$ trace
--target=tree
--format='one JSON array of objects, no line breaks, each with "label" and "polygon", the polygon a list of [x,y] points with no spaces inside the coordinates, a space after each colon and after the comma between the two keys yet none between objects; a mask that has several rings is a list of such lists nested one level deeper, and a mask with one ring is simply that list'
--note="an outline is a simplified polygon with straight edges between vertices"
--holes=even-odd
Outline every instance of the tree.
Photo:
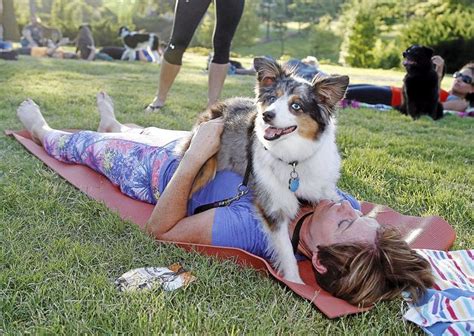
[{"label": "tree", "polygon": [[374,48],[377,34],[377,30],[376,19],[370,10],[361,9],[356,16],[355,21],[348,38],[348,54],[345,60],[349,65],[357,67],[371,67],[373,63],[373,58],[372,49]]},{"label": "tree", "polygon": [[259,29],[260,21],[257,15],[258,7],[258,2],[254,1],[247,1],[245,5],[244,12],[232,42],[232,46],[236,47],[241,46],[249,46],[254,44],[256,40],[258,33]]},{"label": "tree", "polygon": [[280,57],[284,55],[285,53],[285,37],[287,29],[287,23],[286,19],[283,15],[279,15],[279,16],[275,18],[273,25],[276,32],[279,40],[280,40]]},{"label": "tree", "polygon": [[5,40],[19,41],[20,39],[19,29],[16,18],[14,7],[13,0],[0,0],[3,4],[3,11],[0,11],[0,23],[3,27],[4,31],[3,36]]},{"label": "tree", "polygon": [[30,14],[31,17],[37,17],[36,4],[36,0],[29,0],[29,4]]},{"label": "tree", "polygon": [[263,0],[260,4],[259,16],[264,20],[266,27],[266,41],[270,41],[271,40],[270,33],[270,28],[272,20],[272,13],[274,9],[276,6],[275,2],[272,0]]}]

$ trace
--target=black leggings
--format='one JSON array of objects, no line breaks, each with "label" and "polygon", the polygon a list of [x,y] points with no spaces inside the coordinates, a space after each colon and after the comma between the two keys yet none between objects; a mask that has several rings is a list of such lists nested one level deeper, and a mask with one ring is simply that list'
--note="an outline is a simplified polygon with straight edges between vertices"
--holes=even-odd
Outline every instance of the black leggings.
[{"label": "black leggings", "polygon": [[370,104],[378,104],[391,105],[392,101],[392,92],[390,86],[381,86],[366,84],[352,84],[348,86],[346,93],[345,98],[349,100],[354,100],[365,103]]},{"label": "black leggings", "polygon": [[[171,64],[182,65],[182,57],[184,52],[188,46],[202,18],[206,12],[212,0],[176,0],[175,13],[173,28],[170,41],[165,51],[164,56],[165,60]],[[216,20],[213,39],[214,56],[211,62],[219,64],[227,64],[229,61],[230,48],[231,42],[236,30],[243,12],[244,4],[245,0],[215,0],[215,4]]]}]

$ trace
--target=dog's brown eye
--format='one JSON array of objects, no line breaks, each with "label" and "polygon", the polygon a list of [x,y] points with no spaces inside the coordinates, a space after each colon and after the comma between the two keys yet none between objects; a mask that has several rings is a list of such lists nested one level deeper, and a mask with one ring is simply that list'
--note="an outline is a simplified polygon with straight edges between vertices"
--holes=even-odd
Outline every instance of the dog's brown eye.
[{"label": "dog's brown eye", "polygon": [[297,103],[292,103],[291,106],[292,109],[296,111],[302,110],[301,109],[301,105]]}]

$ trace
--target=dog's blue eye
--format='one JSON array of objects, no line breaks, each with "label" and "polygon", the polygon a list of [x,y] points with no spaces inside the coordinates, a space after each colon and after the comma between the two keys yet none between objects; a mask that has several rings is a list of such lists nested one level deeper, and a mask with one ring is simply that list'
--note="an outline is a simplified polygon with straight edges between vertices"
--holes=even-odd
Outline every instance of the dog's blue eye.
[{"label": "dog's blue eye", "polygon": [[270,103],[274,103],[277,99],[275,96],[271,96],[268,98],[268,102]]},{"label": "dog's blue eye", "polygon": [[301,105],[297,103],[292,103],[291,106],[292,109],[296,111],[300,110],[301,109]]}]

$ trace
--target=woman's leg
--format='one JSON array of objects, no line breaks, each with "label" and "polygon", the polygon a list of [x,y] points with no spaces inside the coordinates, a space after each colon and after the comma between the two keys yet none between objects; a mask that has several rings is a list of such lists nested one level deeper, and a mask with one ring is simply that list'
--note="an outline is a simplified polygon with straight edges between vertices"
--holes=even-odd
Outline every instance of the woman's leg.
[{"label": "woman's leg", "polygon": [[173,156],[172,149],[157,146],[144,135],[128,133],[102,133],[87,131],[82,131],[75,133],[70,133],[51,129],[42,116],[38,106],[30,99],[21,104],[17,111],[18,117],[37,142],[41,144],[49,155],[62,162],[85,165],[104,175],[114,184],[120,187],[123,193],[133,198],[155,204],[156,199],[163,188],[160,179],[160,171]]},{"label": "woman's leg", "polygon": [[[38,106],[33,100],[27,99],[21,103],[17,110],[17,115],[19,119],[30,134],[33,140],[39,145],[43,145],[45,136],[54,131],[47,123],[42,115]],[[69,134],[71,133],[63,132],[65,134]]]},{"label": "woman's leg", "polygon": [[208,90],[208,107],[214,103],[219,99],[227,74],[229,63],[230,48],[232,40],[242,15],[244,7],[244,0],[218,0],[215,2],[216,10],[216,22],[213,39],[214,55],[209,67]]},{"label": "woman's leg", "polygon": [[152,103],[147,107],[146,111],[151,112],[163,106],[166,100],[169,91],[180,70],[182,62],[182,57],[184,52],[188,46],[201,20],[208,8],[211,0],[176,0],[174,20],[171,37],[163,56],[163,61],[161,66],[159,84],[158,90]]},{"label": "woman's leg", "polygon": [[391,105],[392,99],[392,92],[389,86],[381,86],[366,84],[352,84],[348,86],[346,93],[345,99],[349,100],[353,100],[369,104],[378,104]]},{"label": "woman's leg", "polygon": [[121,124],[116,118],[114,110],[114,105],[111,97],[106,92],[99,92],[97,95],[97,106],[100,116],[100,124],[99,122],[98,132],[105,133],[127,133],[126,137],[135,141],[158,146],[163,146],[171,142],[189,135],[191,133],[187,131],[182,131],[163,129],[155,127],[149,127],[145,128],[134,124]]}]

